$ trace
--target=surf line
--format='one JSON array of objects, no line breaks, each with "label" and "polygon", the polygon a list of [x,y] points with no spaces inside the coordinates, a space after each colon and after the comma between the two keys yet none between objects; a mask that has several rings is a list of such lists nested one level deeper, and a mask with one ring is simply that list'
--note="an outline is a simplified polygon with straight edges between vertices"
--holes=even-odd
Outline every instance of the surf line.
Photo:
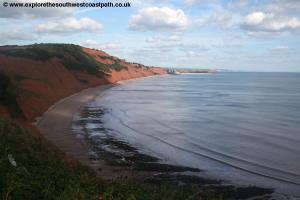
[{"label": "surf line", "polygon": [[163,143],[177,149],[199,156],[204,157],[209,159],[232,167],[246,172],[264,177],[269,178],[274,180],[288,183],[300,186],[300,182],[298,182],[279,177],[276,177],[265,174],[255,171],[250,170],[246,168],[232,164],[228,162],[206,155],[202,153],[192,151],[173,144],[166,141],[158,137],[148,134],[142,134],[137,130],[131,127],[122,121],[122,119],[121,119],[112,113],[111,112],[111,116],[118,120],[122,125],[135,132],[140,135],[144,135],[150,137]]}]

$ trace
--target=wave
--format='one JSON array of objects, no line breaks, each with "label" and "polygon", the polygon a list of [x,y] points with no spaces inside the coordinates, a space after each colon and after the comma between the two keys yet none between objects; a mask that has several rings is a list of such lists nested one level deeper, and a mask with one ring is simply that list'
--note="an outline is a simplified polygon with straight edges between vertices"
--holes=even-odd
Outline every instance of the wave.
[{"label": "wave", "polygon": [[[206,152],[199,152],[191,150],[167,141],[161,138],[144,132],[142,133],[137,129],[131,126],[119,117],[112,113],[110,115],[120,122],[121,125],[136,133],[137,134],[147,136],[155,140],[172,147],[182,151],[206,158],[217,162],[246,172],[275,180],[284,182],[300,186],[300,182],[298,179],[300,179],[300,175],[295,173],[272,167],[264,165],[240,158],[227,154],[223,153],[207,148],[195,143],[189,142],[194,145],[199,149],[201,149]],[[250,169],[251,166],[257,169]],[[293,178],[298,178],[295,180],[290,178]],[[272,173],[265,173],[268,171]],[[226,160],[226,158],[230,160]]]}]

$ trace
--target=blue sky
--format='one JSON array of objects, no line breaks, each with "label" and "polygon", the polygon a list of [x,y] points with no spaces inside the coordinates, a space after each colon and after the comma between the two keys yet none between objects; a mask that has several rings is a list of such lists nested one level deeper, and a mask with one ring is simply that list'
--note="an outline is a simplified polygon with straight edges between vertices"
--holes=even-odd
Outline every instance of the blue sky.
[{"label": "blue sky", "polygon": [[[300,0],[129,0],[132,6],[128,8],[77,9],[47,8],[6,8],[2,6],[2,2],[37,2],[28,0],[1,0],[0,13],[0,45],[42,43],[47,42],[79,44],[83,46],[104,50],[111,54],[127,60],[153,66],[199,68],[211,68],[248,71],[281,71],[300,72],[300,28]],[[63,2],[56,0],[36,0],[40,2]],[[112,0],[112,2],[127,2],[127,0]],[[71,2],[82,2],[79,0],[67,0]],[[98,2],[90,0],[87,2]]]}]

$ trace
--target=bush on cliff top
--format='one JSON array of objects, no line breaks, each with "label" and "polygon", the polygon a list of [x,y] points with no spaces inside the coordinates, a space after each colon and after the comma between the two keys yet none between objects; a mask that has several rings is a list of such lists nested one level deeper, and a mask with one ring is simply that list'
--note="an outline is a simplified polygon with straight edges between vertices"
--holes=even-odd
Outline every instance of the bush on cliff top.
[{"label": "bush on cliff top", "polygon": [[116,70],[116,71],[120,71],[125,68],[128,69],[127,67],[120,64],[120,61],[115,61],[111,66],[110,64],[110,68]]},{"label": "bush on cliff top", "polygon": [[35,45],[19,46],[8,46],[0,48],[0,54],[8,56],[19,57],[27,58],[35,60],[46,61],[52,58],[56,57],[60,59],[66,68],[78,70],[85,71],[91,74],[96,74],[97,72],[110,73],[110,68],[106,65],[96,61],[93,57],[85,53],[80,46],[71,44],[33,44]]}]

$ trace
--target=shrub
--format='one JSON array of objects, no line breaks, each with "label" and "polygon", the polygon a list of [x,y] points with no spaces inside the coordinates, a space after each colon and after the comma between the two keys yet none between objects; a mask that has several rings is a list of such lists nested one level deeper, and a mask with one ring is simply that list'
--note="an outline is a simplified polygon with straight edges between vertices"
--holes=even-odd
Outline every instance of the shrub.
[{"label": "shrub", "polygon": [[[114,181],[104,181],[96,177],[95,172],[84,166],[78,165],[71,167],[65,164],[55,152],[50,149],[39,139],[32,136],[25,130],[18,126],[0,118],[0,199],[24,199],[28,200],[35,199],[60,199],[64,200],[75,199],[90,200],[94,199],[113,200],[166,200],[199,199],[199,195],[192,195],[199,193],[199,188],[191,186],[187,187],[167,184],[149,184],[137,182],[132,182],[124,180]],[[201,193],[204,200],[207,199],[216,199],[206,197],[207,194]]]},{"label": "shrub", "polygon": [[12,83],[9,77],[5,75],[0,73],[0,103],[8,107],[11,112],[12,115],[14,116],[18,116],[22,114],[22,112],[18,104],[17,99],[17,90],[15,86]]},{"label": "shrub", "polygon": [[8,56],[28,58],[33,60],[46,61],[52,58],[56,57],[60,59],[66,68],[78,70],[85,71],[91,74],[95,74],[98,72],[109,73],[110,71],[108,66],[98,62],[91,56],[85,53],[80,46],[71,44],[35,44],[33,45],[24,46],[20,47],[16,46],[10,47],[2,47],[0,50],[0,54]]}]

